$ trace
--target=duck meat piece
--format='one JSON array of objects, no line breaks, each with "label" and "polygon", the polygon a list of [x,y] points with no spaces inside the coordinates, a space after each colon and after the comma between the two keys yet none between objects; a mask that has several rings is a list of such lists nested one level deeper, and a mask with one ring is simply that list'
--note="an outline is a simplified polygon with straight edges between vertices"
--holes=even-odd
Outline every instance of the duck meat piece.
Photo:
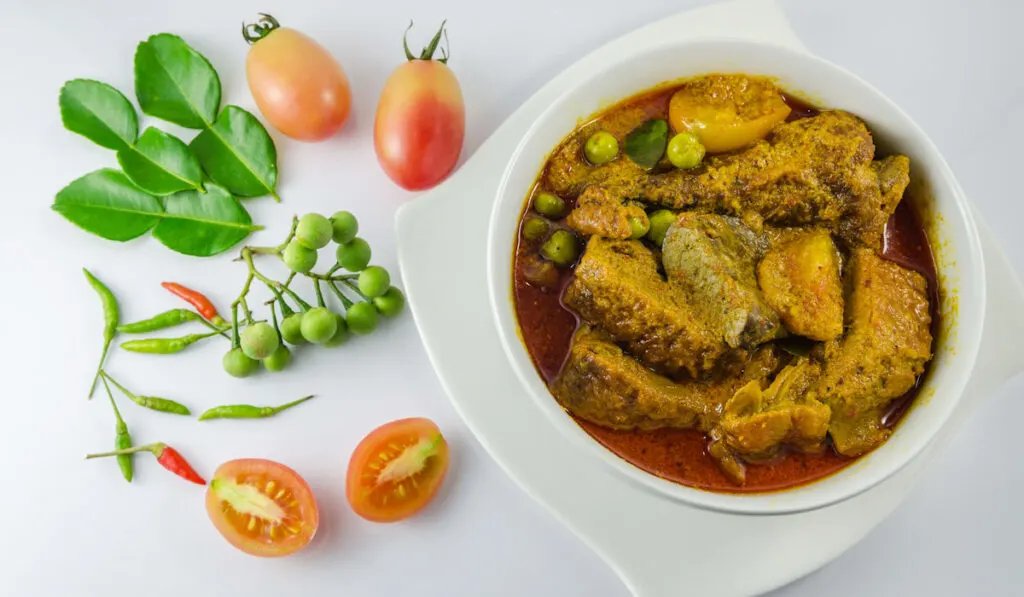
[{"label": "duck meat piece", "polygon": [[709,408],[708,403],[716,399],[713,386],[705,382],[676,383],[647,369],[602,335],[584,326],[574,337],[568,359],[552,388],[553,394],[563,407],[575,416],[607,427],[619,429],[651,429],[663,427],[691,428],[698,426],[699,420]]},{"label": "duck meat piece", "polygon": [[674,376],[684,372],[695,378],[712,370],[730,348],[699,318],[683,293],[676,287],[666,282],[658,271],[658,263],[652,251],[637,240],[610,240],[594,235],[589,241],[564,296],[564,302],[585,321],[608,332],[614,341],[626,343],[630,353],[658,371]]},{"label": "duck meat piece", "polygon": [[918,273],[881,258],[865,248],[853,252],[845,274],[849,289],[846,310],[847,335],[841,340],[826,344],[824,371],[817,390],[821,400],[830,406],[832,414],[829,431],[838,452],[847,456],[855,456],[870,450],[885,440],[891,432],[883,426],[882,418],[890,403],[912,389],[932,355],[931,319],[925,278]]},{"label": "duck meat piece", "polygon": [[653,372],[625,353],[602,332],[584,325],[574,336],[568,360],[559,376],[552,385],[552,392],[563,407],[577,417],[607,427],[619,429],[694,428],[706,429],[712,425],[722,404],[741,386],[749,380],[766,378],[778,369],[778,355],[774,350],[759,351],[740,375],[721,381],[689,381],[677,383]]},{"label": "duck meat piece", "polygon": [[576,206],[569,215],[566,222],[569,227],[586,236],[595,235],[613,239],[629,239],[633,233],[631,219],[638,221],[641,226],[648,227],[649,221],[646,212],[634,202],[630,201],[625,202],[610,196],[604,187],[597,185],[591,185],[584,190],[577,200]]},{"label": "duck meat piece", "polygon": [[768,305],[757,286],[755,266],[767,247],[767,240],[742,224],[739,219],[710,214],[683,213],[669,228],[663,244],[662,260],[669,283],[683,293],[686,302],[706,327],[731,348],[750,348],[775,338],[784,332],[777,313]]},{"label": "duck meat piece", "polygon": [[849,246],[854,246],[858,243],[878,250],[886,224],[902,199],[904,193],[910,182],[910,161],[906,156],[895,155],[871,163],[874,174],[878,181],[878,193],[868,192],[860,195],[844,218],[839,223],[838,234]]}]

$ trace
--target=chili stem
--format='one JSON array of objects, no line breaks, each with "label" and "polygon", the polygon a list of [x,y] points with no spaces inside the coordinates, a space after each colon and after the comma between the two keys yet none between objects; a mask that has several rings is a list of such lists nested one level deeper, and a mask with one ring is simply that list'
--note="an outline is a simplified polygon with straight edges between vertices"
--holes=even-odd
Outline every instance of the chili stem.
[{"label": "chili stem", "polygon": [[163,445],[158,443],[139,446],[134,446],[130,448],[101,453],[87,454],[85,459],[91,459],[114,456],[131,454],[148,451],[156,455],[159,448],[163,447]]},{"label": "chili stem", "polygon": [[88,398],[91,399],[94,393],[96,385],[100,378],[100,376],[111,341],[105,341],[101,354],[100,360],[93,380],[89,390]]},{"label": "chili stem", "polygon": [[122,385],[113,378],[104,370],[102,373],[102,378],[106,381],[113,383],[119,390],[129,398],[133,398],[134,394],[128,390]]},{"label": "chili stem", "polygon": [[[123,425],[124,421],[120,413],[109,386],[107,383],[107,376],[101,369],[101,375],[100,379],[104,385],[115,415],[117,423]],[[118,385],[121,390],[125,391],[122,387]]]},{"label": "chili stem", "polygon": [[226,339],[230,340],[230,336],[226,335],[229,328],[220,328],[200,317],[199,321],[206,326],[212,330],[218,333]]},{"label": "chili stem", "polygon": [[311,395],[292,401],[276,407],[273,407],[273,411],[277,413],[295,406],[298,405],[315,397],[315,395]]}]

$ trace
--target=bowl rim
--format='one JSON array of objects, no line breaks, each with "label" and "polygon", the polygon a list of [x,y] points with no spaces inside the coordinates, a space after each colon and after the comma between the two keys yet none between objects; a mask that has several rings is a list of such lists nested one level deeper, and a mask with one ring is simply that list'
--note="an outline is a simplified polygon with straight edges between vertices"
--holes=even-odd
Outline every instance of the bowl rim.
[{"label": "bowl rim", "polygon": [[[618,62],[596,69],[584,78],[560,92],[558,98],[537,114],[509,156],[498,185],[488,225],[487,262],[488,288],[492,313],[503,349],[522,386],[555,427],[590,458],[595,458],[629,481],[660,496],[703,509],[736,514],[770,515],[802,512],[825,507],[853,497],[870,489],[901,470],[923,450],[946,424],[958,403],[970,375],[955,379],[954,387],[942,386],[941,393],[954,395],[943,401],[939,416],[903,452],[880,462],[865,456],[834,474],[794,488],[776,491],[737,494],[703,490],[666,480],[627,462],[586,433],[559,405],[543,382],[522,342],[512,294],[511,247],[498,246],[500,228],[509,224],[502,219],[502,205],[513,200],[520,214],[525,202],[525,189],[510,192],[509,179],[529,139],[537,134],[555,108],[585,84],[624,62],[634,61],[668,46],[711,46],[714,51],[727,46],[746,46],[787,55],[784,59],[808,61],[835,72],[880,101],[900,122],[901,132],[909,135],[931,156],[935,166],[928,176],[929,184],[941,186],[953,199],[956,214],[944,212],[943,217],[961,220],[967,235],[958,252],[961,267],[970,267],[975,279],[982,283],[972,310],[958,312],[957,351],[952,357],[965,372],[972,371],[980,344],[985,302],[985,274],[979,234],[968,202],[946,161],[926,133],[892,100],[856,75],[823,58],[774,44],[745,39],[718,37],[711,38],[675,40],[651,46]],[[858,482],[847,483],[844,491],[817,491],[824,481],[838,477],[848,478],[856,469]]]}]

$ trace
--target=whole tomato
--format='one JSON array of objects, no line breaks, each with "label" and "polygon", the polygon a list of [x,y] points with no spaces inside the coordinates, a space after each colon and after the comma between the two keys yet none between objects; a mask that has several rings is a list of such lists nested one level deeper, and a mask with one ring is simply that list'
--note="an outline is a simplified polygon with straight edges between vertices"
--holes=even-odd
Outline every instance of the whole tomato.
[{"label": "whole tomato", "polygon": [[381,167],[394,182],[408,190],[424,190],[437,185],[453,171],[462,149],[465,129],[465,111],[460,86],[454,74],[447,65],[448,51],[442,48],[442,58],[434,60],[433,56],[445,31],[445,22],[418,58],[412,55],[403,39],[407,61],[396,68],[386,82],[377,107],[374,130],[375,150]]},{"label": "whole tomato", "polygon": [[304,141],[321,141],[334,135],[347,121],[351,106],[351,93],[348,80],[342,67],[330,53],[313,39],[296,30],[282,27],[271,15],[262,14],[258,23],[243,26],[243,36],[251,45],[246,61],[246,74],[250,90],[261,113],[276,128],[288,137]]}]

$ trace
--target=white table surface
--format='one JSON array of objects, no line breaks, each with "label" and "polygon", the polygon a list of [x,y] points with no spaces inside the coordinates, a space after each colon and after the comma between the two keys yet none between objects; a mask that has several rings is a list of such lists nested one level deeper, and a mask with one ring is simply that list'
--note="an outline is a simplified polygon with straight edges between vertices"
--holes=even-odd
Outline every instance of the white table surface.
[{"label": "white table surface", "polygon": [[[314,36],[340,58],[353,84],[355,113],[341,135],[321,145],[302,145],[277,136],[283,205],[264,199],[248,203],[255,220],[268,227],[252,241],[271,245],[284,235],[291,213],[348,209],[356,213],[381,265],[395,268],[393,211],[414,197],[391,184],[377,167],[370,142],[375,101],[386,75],[402,58],[400,35],[410,16],[417,20],[412,47],[424,44],[440,18],[449,18],[453,59],[467,102],[466,156],[542,83],[604,40],[699,2],[662,0],[641,2],[523,0],[492,5],[466,0],[355,2],[182,0],[161,3],[11,0],[0,7],[3,133],[0,138],[5,214],[0,220],[0,311],[7,316],[0,346],[4,394],[0,433],[5,484],[0,494],[0,595],[70,595],[396,595],[623,596],[627,591],[608,568],[508,480],[457,419],[433,375],[409,315],[337,351],[305,351],[289,373],[234,381],[219,370],[223,345],[209,344],[169,358],[114,351],[108,369],[137,392],[175,397],[199,410],[223,402],[277,403],[313,392],[318,399],[274,421],[202,422],[144,411],[122,399],[121,406],[136,440],[174,443],[208,476],[222,460],[268,456],[302,472],[318,496],[323,524],[311,548],[284,561],[248,558],[226,545],[205,517],[202,492],[139,457],[135,483],[126,485],[112,463],[82,462],[83,453],[110,447],[114,423],[106,400],[84,400],[100,344],[100,309],[78,268],[88,266],[118,293],[128,320],[178,305],[158,284],[169,278],[205,289],[225,307],[239,290],[245,269],[225,256],[203,261],[172,254],[150,238],[121,245],[85,235],[48,209],[54,193],[70,180],[99,167],[115,165],[113,154],[61,129],[56,100],[61,82],[74,77],[97,77],[131,94],[134,44],[155,32],[178,32],[212,60],[224,84],[224,101],[253,108],[244,78],[240,21],[261,9]],[[931,135],[994,230],[1018,271],[1024,271],[1023,209],[1018,184],[1024,123],[1022,4],[1008,0],[957,2],[874,0],[841,2],[782,0],[794,28],[812,50],[858,73],[902,105]],[[1024,569],[1019,565],[1024,468],[1014,456],[1024,379],[1016,378],[979,408],[905,504],[861,543],[823,570],[779,591],[777,595],[1010,595],[1024,592]],[[364,433],[389,419],[425,415],[439,422],[453,446],[453,469],[439,499],[423,515],[398,525],[373,525],[354,516],[343,501],[347,456]]]}]

